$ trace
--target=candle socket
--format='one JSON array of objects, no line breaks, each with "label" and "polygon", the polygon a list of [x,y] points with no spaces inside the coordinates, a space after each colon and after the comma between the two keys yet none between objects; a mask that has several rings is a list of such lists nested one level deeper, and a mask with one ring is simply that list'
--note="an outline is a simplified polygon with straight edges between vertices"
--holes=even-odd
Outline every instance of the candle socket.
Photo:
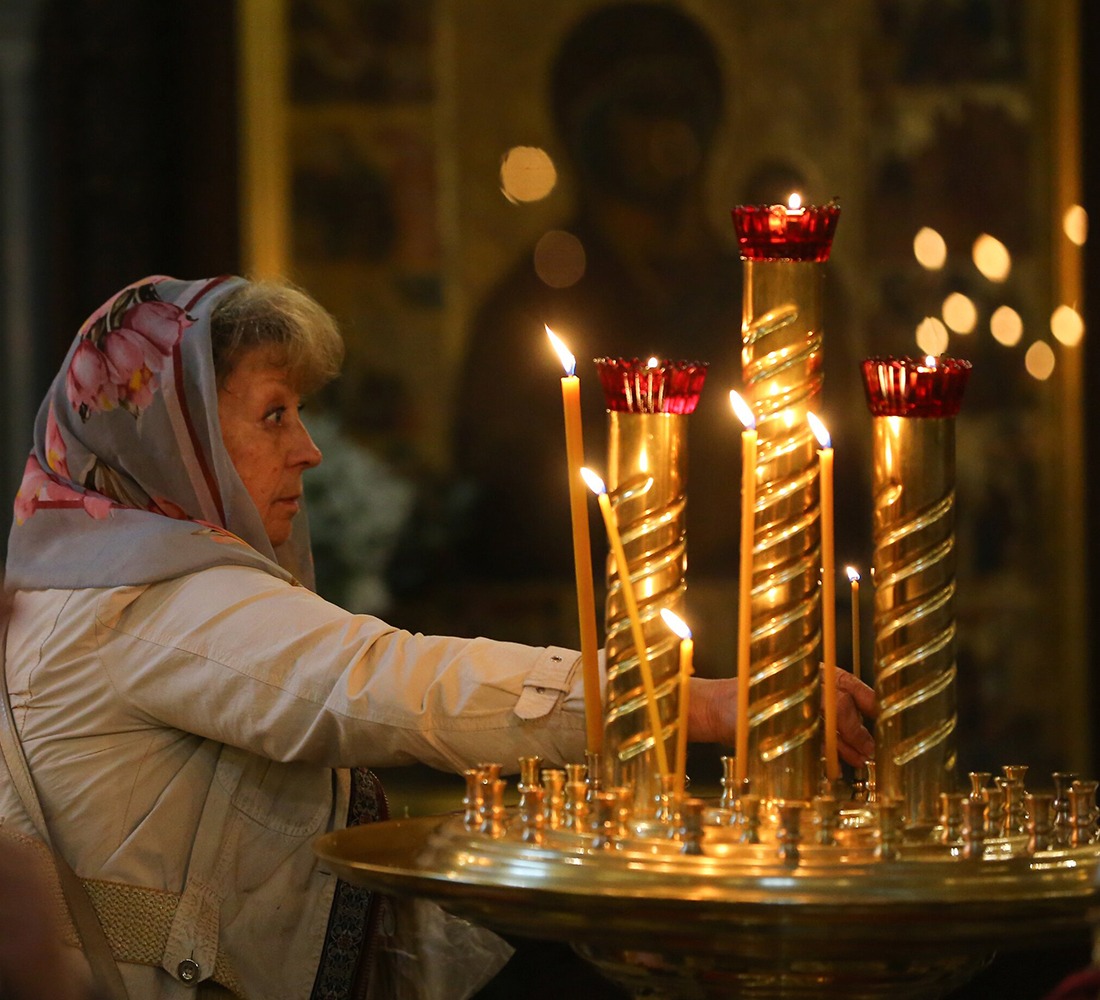
[{"label": "candle socket", "polygon": [[557,829],[562,825],[564,818],[566,774],[564,770],[552,768],[542,770],[543,803],[546,825],[549,829]]}]

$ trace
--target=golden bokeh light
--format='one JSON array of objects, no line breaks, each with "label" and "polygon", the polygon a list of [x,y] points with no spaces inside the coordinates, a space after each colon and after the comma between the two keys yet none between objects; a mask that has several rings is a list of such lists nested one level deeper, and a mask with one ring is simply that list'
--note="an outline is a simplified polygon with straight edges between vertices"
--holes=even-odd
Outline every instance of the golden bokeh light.
[{"label": "golden bokeh light", "polygon": [[946,263],[947,249],[945,241],[939,232],[929,227],[923,227],[917,233],[913,241],[913,252],[919,264],[928,270],[941,270]]},{"label": "golden bokeh light", "polygon": [[539,278],[548,286],[554,288],[564,288],[572,286],[583,276],[586,266],[586,255],[582,243],[576,236],[561,230],[552,230],[545,233],[537,242],[534,252],[534,267]]},{"label": "golden bokeh light", "polygon": [[972,259],[979,272],[990,281],[999,282],[1005,281],[1009,275],[1012,265],[1011,255],[1005,245],[998,239],[988,234],[983,234],[975,240],[972,250]]},{"label": "golden bokeh light", "polygon": [[1084,334],[1084,322],[1077,310],[1070,306],[1064,304],[1057,307],[1052,314],[1050,324],[1051,332],[1060,343],[1068,347],[1074,347],[1079,344]]},{"label": "golden bokeh light", "polygon": [[542,148],[528,146],[517,146],[510,149],[503,157],[500,170],[501,189],[506,198],[513,203],[522,203],[538,201],[549,195],[556,185],[557,175],[552,159]]},{"label": "golden bokeh light", "polygon": [[990,319],[990,330],[993,337],[998,343],[1008,347],[1014,346],[1020,342],[1023,334],[1023,321],[1018,312],[1010,306],[1002,305],[995,310]]},{"label": "golden bokeh light", "polygon": [[939,318],[928,316],[917,326],[915,339],[922,353],[933,357],[944,353],[947,349],[949,341],[949,333],[943,322]]},{"label": "golden bokeh light", "polygon": [[978,316],[977,308],[970,298],[959,292],[954,292],[947,296],[942,305],[942,318],[948,329],[956,333],[965,334],[971,333],[977,324]]},{"label": "golden bokeh light", "polygon": [[1088,213],[1080,204],[1073,204],[1063,214],[1063,230],[1068,239],[1077,246],[1082,246],[1087,242],[1088,228]]},{"label": "golden bokeh light", "polygon": [[1055,367],[1055,358],[1053,350],[1046,342],[1039,341],[1032,344],[1028,349],[1025,355],[1025,367],[1029,375],[1039,381],[1045,381],[1052,375]]}]

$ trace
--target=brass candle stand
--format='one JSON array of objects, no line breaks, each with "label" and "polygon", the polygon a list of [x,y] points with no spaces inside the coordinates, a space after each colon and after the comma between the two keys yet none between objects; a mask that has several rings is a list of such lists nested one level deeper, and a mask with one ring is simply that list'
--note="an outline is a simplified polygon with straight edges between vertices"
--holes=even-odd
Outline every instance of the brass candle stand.
[{"label": "brass candle stand", "polygon": [[828,258],[838,213],[836,206],[799,208],[797,216],[779,206],[741,206],[732,213],[741,246],[744,280],[742,340],[742,367],[746,391],[756,417],[758,435],[754,524],[747,760],[744,770],[754,790],[771,797],[808,798],[818,786],[823,739],[820,725],[821,557],[820,504],[816,442],[806,415],[819,406],[824,348],[821,304],[824,261]]},{"label": "brass candle stand", "polygon": [[[1026,792],[1014,767],[996,784],[977,774],[974,792],[944,801],[940,840],[908,840],[899,801],[855,803],[820,795],[809,801],[763,800],[753,795],[673,801],[661,816],[635,810],[633,790],[596,787],[580,764],[534,776],[527,760],[517,805],[505,805],[507,792],[497,764],[468,771],[465,812],[355,827],[320,837],[315,850],[345,879],[380,891],[431,898],[448,910],[501,932],[567,941],[606,976],[639,997],[698,998],[930,998],[942,996],[977,973],[999,948],[1058,942],[1083,929],[1089,910],[1100,902],[1095,782],[1077,782],[1060,826],[1054,823],[1054,795]],[[997,802],[1010,781],[1029,810],[1021,830]]]},{"label": "brass candle stand", "polygon": [[[610,412],[609,477],[627,565],[643,629],[629,628],[617,571],[609,574],[604,755],[558,769],[522,757],[518,788],[509,788],[499,763],[468,769],[463,811],[448,816],[386,822],[336,831],[317,839],[315,850],[340,877],[375,890],[425,898],[500,932],[565,941],[614,981],[641,998],[939,998],[975,974],[998,949],[1055,942],[1083,932],[1100,901],[1100,840],[1095,781],[1057,772],[1050,791],[1021,765],[1006,765],[999,775],[972,773],[969,791],[956,788],[953,620],[953,431],[966,365],[874,358],[864,369],[872,410],[885,399],[894,409],[875,413],[875,686],[881,704],[876,759],[852,786],[819,780],[820,517],[814,447],[804,418],[821,387],[820,263],[829,255],[836,209],[800,210],[749,207],[734,212],[747,269],[742,361],[761,432],[755,513],[748,782],[727,756],[719,795],[684,797],[652,759],[659,740],[671,757],[677,720],[677,638],[660,622],[659,609],[679,610],[685,587],[683,422],[702,386],[701,366],[602,359],[600,368]],[[642,652],[653,668],[657,723],[638,674]]]},{"label": "brass candle stand", "polygon": [[865,360],[861,368],[873,418],[874,574],[874,674],[879,713],[876,723],[877,781],[882,794],[902,800],[909,829],[932,834],[940,815],[941,795],[955,791],[956,742],[955,577],[955,420],[970,372],[969,363],[955,359],[915,359],[881,358]]}]

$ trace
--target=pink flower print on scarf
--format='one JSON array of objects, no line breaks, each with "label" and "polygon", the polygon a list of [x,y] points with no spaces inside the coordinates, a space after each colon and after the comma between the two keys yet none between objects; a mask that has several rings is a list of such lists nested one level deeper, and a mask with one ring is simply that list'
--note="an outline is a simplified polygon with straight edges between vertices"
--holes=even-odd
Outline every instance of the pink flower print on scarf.
[{"label": "pink flower print on scarf", "polygon": [[107,517],[113,504],[109,498],[93,493],[81,493],[56,480],[42,468],[35,456],[31,455],[28,459],[23,478],[14,504],[15,520],[18,525],[25,523],[37,510],[45,508],[71,508],[82,507],[92,518],[103,519]]},{"label": "pink flower print on scarf", "polygon": [[73,408],[85,422],[93,413],[121,407],[136,416],[150,404],[158,387],[158,377],[187,326],[193,322],[179,306],[156,299],[156,284],[146,284],[125,290],[105,313],[95,318],[82,333],[66,375],[66,393]]},{"label": "pink flower print on scarf", "polygon": [[72,479],[66,460],[66,448],[56,417],[54,407],[51,400],[47,412],[46,435],[46,459],[49,470],[64,479]]}]

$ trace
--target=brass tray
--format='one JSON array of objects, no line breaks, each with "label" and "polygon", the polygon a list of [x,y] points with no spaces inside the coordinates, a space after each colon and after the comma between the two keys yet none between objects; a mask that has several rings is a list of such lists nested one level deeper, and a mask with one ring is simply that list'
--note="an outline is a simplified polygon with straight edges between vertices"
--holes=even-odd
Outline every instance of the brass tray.
[{"label": "brass tray", "polygon": [[716,840],[703,855],[682,855],[674,841],[624,840],[611,849],[596,849],[587,836],[551,830],[541,845],[525,843],[513,829],[496,839],[467,829],[458,815],[389,821],[330,833],[314,842],[317,855],[347,881],[387,893],[428,898],[453,913],[503,933],[570,942],[576,951],[626,988],[655,997],[936,997],[972,976],[998,949],[1085,938],[1090,912],[1099,901],[1096,845],[1027,854],[1008,843],[989,844],[982,860],[961,859],[951,849],[925,846],[904,851],[896,861],[877,861],[867,849],[804,846],[797,866],[781,862],[770,845],[729,847]]}]

